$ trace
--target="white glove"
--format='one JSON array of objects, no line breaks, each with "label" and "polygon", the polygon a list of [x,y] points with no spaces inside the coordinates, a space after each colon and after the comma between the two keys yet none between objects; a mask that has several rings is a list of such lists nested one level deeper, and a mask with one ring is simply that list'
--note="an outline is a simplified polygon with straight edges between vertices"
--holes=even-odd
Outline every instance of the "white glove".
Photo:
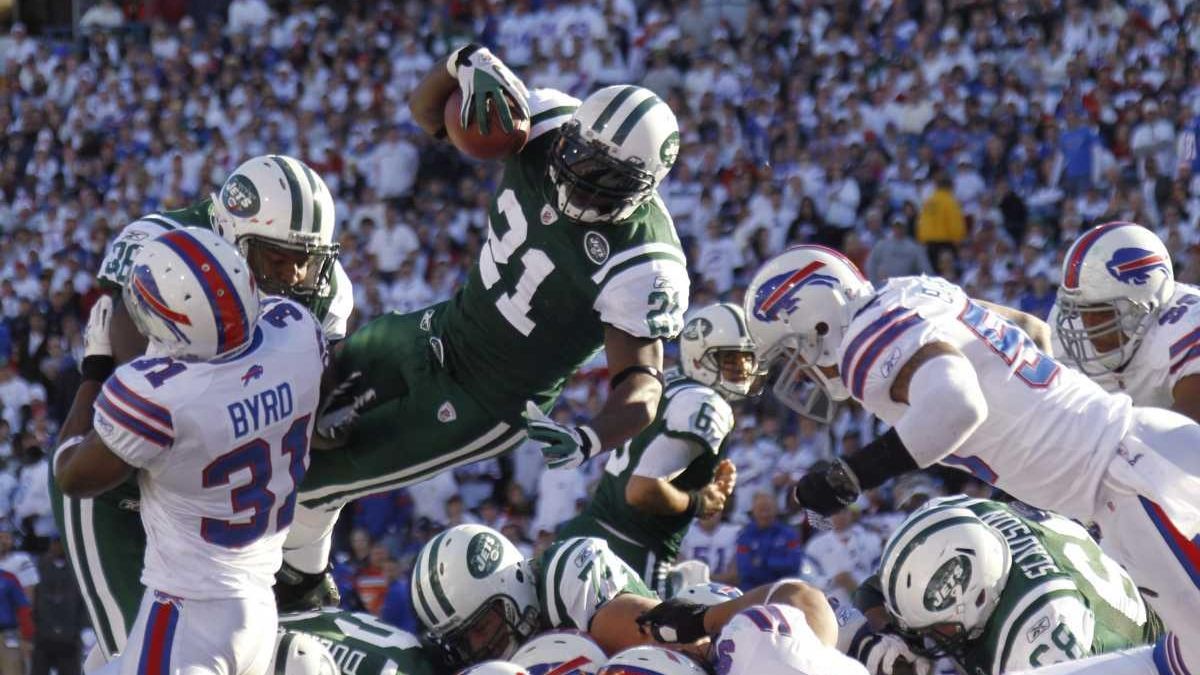
[{"label": "white glove", "polygon": [[525,86],[507,66],[484,47],[471,43],[450,54],[447,60],[448,73],[458,80],[462,96],[460,115],[461,127],[466,128],[474,115],[481,133],[489,133],[489,119],[487,101],[489,97],[496,107],[504,132],[511,132],[514,128],[514,116],[509,99],[517,105],[523,119],[529,119],[530,113],[528,103],[529,92]]},{"label": "white glove", "polygon": [[915,654],[899,636],[888,633],[877,634],[878,641],[864,649],[859,658],[873,675],[895,675],[897,664],[907,664],[909,667],[901,672],[917,675],[931,675],[933,664],[929,659]]},{"label": "white glove", "polygon": [[111,295],[103,294],[93,305],[83,334],[84,342],[84,358],[91,356],[112,356],[112,349],[109,329],[113,308],[113,301]]}]

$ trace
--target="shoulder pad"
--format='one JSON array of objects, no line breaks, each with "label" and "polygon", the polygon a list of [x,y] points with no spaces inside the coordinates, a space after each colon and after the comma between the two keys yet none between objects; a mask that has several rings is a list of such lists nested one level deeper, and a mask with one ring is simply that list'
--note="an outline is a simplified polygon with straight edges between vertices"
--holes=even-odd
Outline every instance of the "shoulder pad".
[{"label": "shoulder pad", "polygon": [[729,404],[713,390],[706,386],[684,386],[669,396],[664,413],[664,427],[667,434],[682,436],[699,442],[715,453],[734,425],[733,413]]},{"label": "shoulder pad", "polygon": [[632,592],[648,596],[652,595],[634,571],[610,549],[604,540],[593,537],[573,537],[557,543],[543,554],[537,593],[543,605],[543,614],[554,628],[573,628],[586,631],[597,610],[611,599],[625,592]]}]

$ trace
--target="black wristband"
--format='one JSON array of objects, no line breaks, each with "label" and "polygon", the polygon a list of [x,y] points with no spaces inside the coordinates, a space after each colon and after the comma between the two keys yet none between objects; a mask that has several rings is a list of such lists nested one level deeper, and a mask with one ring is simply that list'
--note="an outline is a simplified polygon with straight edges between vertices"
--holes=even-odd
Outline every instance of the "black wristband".
[{"label": "black wristband", "polygon": [[664,376],[661,370],[651,366],[640,364],[636,364],[626,368],[615,375],[610,380],[610,391],[615,389],[625,380],[635,374],[640,373],[648,375],[658,380],[661,386],[664,382]]},{"label": "black wristband", "polygon": [[698,490],[693,490],[688,492],[688,503],[686,513],[692,520],[697,517],[701,508],[701,498]]},{"label": "black wristband", "polygon": [[91,355],[84,358],[80,367],[80,371],[84,380],[90,380],[98,382],[105,382],[115,369],[115,360],[112,356],[100,355]]},{"label": "black wristband", "polygon": [[907,450],[895,429],[893,428],[863,447],[852,456],[845,459],[846,464],[851,468],[858,480],[860,488],[865,491],[879,486],[890,479],[920,468]]}]

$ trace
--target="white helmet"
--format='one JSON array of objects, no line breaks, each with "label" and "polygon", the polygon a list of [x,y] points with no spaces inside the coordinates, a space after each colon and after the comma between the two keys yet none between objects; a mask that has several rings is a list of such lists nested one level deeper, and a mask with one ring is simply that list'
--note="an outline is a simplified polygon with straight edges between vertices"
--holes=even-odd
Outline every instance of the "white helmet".
[{"label": "white helmet", "polygon": [[497,660],[491,660],[460,670],[456,675],[534,675],[518,664],[507,661]]},{"label": "white helmet", "polygon": [[[539,625],[540,611],[532,570],[518,549],[498,531],[482,525],[468,524],[453,527],[436,536],[423,547],[415,562],[411,584],[414,590],[414,606],[417,617],[427,630],[429,641],[442,650],[448,665],[457,666],[489,659],[507,659],[533,634]],[[470,632],[477,627],[495,626],[485,644],[472,646]]]},{"label": "white helmet", "polygon": [[675,597],[690,601],[698,604],[711,606],[721,604],[727,601],[740,597],[744,594],[735,587],[715,582],[708,582],[691,585],[682,589]]},{"label": "white helmet", "polygon": [[549,176],[554,184],[557,208],[564,216],[579,222],[618,222],[628,217],[641,205],[649,200],[676,160],[679,148],[678,123],[669,106],[650,90],[632,85],[617,85],[603,88],[589,95],[561,127],[559,137],[551,150]]},{"label": "white helmet", "polygon": [[773,388],[776,397],[800,414],[825,424],[833,419],[836,407],[828,400],[843,401],[851,395],[841,379],[827,377],[818,367],[837,366],[837,354],[847,327],[857,309],[867,302],[875,290],[853,263],[838,251],[817,245],[801,245],[786,250],[763,265],[752,279],[744,299],[747,322],[763,368],[769,368],[781,361],[784,365]]},{"label": "white helmet", "polygon": [[[1062,278],[1056,302],[1058,311],[1057,330],[1065,351],[1083,373],[1094,376],[1114,371],[1124,366],[1133,358],[1147,330],[1174,293],[1175,283],[1170,255],[1162,241],[1151,231],[1137,224],[1126,222],[1112,222],[1092,228],[1079,237],[1069,249],[1063,263]],[[1100,351],[1094,342],[1098,340],[1110,340],[1111,348]]]},{"label": "white helmet", "polygon": [[598,671],[598,675],[705,675],[706,671],[692,658],[680,652],[656,646],[640,646],[624,650],[615,655]]},{"label": "white helmet", "polygon": [[[680,367],[686,377],[712,387],[728,399],[740,399],[758,392],[758,384],[761,380],[757,359],[742,308],[732,303],[717,303],[700,309],[690,318],[680,336]],[[727,379],[725,366],[731,369],[740,369],[739,380]]]},{"label": "white helmet", "polygon": [[[948,654],[961,649],[966,641],[978,638],[984,631],[1005,587],[1012,562],[1009,546],[1001,534],[968,509],[940,499],[931,502],[914,513],[901,524],[884,549],[880,565],[880,581],[886,606],[902,630],[932,638]],[[931,629],[942,624],[957,630],[953,634]]]},{"label": "white helmet", "polygon": [[198,228],[183,228],[165,232],[142,246],[132,261],[132,270],[123,289],[124,303],[139,332],[149,339],[156,352],[184,360],[207,360],[234,352],[250,343],[259,313],[259,298],[254,278],[245,260],[233,246],[211,231]]},{"label": "white helmet", "polygon": [[267,672],[279,675],[341,675],[336,661],[327,648],[316,638],[308,633],[285,631],[279,633],[272,662]]},{"label": "white helmet", "polygon": [[594,675],[607,659],[602,649],[587,634],[573,630],[557,630],[544,633],[534,638],[524,645],[511,657],[511,661],[524,667],[533,675],[545,675],[551,671],[558,675]]},{"label": "white helmet", "polygon": [[[334,202],[328,187],[318,174],[300,160],[282,155],[263,155],[247,161],[238,167],[224,183],[218,195],[212,195],[212,219],[220,234],[238,246],[255,271],[265,293],[285,295],[307,302],[317,296],[330,282],[339,249],[333,238],[336,223]],[[262,257],[265,249],[282,250],[297,256],[307,256],[305,277],[297,283],[277,281],[267,274],[271,265]]]}]

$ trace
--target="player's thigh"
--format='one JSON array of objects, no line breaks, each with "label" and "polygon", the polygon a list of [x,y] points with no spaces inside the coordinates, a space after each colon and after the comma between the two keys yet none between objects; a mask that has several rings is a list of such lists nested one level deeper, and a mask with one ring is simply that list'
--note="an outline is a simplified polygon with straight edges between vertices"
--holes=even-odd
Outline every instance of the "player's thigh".
[{"label": "player's thigh", "polygon": [[65,548],[103,653],[110,659],[123,649],[128,633],[138,613],[144,590],[140,578],[146,542],[145,534],[137,508],[139,496],[136,486],[129,484],[122,485],[110,493],[94,499],[74,499],[61,494],[51,477],[50,491],[53,510]]},{"label": "player's thigh", "polygon": [[313,452],[309,469],[301,487],[301,502],[311,508],[323,507],[421,481],[439,472],[505,452],[516,446],[524,436],[524,425],[517,420],[499,420],[477,403],[473,397],[443,370],[412,371],[418,376],[405,396],[381,405],[365,414],[355,425],[347,445],[336,450]]},{"label": "player's thigh", "polygon": [[151,590],[146,593],[126,650],[121,656],[120,675],[261,675],[267,671],[270,662],[277,624],[277,614],[270,598],[251,600],[240,598],[217,600],[190,600],[173,598]]}]

